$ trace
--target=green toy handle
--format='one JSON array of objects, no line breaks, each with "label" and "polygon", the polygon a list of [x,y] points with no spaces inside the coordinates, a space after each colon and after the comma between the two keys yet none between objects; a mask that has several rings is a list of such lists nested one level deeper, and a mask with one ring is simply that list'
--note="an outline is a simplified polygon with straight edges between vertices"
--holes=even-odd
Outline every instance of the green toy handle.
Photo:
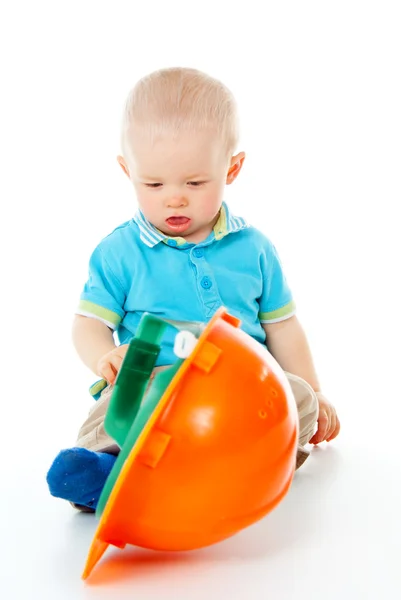
[{"label": "green toy handle", "polygon": [[145,392],[156,363],[160,350],[160,343],[167,326],[166,322],[149,314],[144,314],[139,325],[135,336],[131,341],[122,365],[118,374],[105,418],[104,426],[107,433],[122,447],[125,441],[138,412]]}]

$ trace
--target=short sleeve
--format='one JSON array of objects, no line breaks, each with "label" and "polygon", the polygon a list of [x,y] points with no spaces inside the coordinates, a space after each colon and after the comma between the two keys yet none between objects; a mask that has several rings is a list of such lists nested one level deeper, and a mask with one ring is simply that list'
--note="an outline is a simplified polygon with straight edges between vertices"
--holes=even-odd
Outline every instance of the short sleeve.
[{"label": "short sleeve", "polygon": [[123,287],[109,263],[104,252],[99,245],[92,254],[89,263],[89,274],[88,279],[84,286],[76,312],[76,314],[96,318],[104,323],[113,330],[117,328],[125,315],[123,307],[125,303],[125,293]]},{"label": "short sleeve", "polygon": [[274,245],[267,239],[261,259],[261,264],[263,279],[263,290],[262,295],[259,301],[260,307],[259,318],[260,322],[265,324],[278,322],[287,319],[295,314],[295,303],[281,264],[280,258]]}]

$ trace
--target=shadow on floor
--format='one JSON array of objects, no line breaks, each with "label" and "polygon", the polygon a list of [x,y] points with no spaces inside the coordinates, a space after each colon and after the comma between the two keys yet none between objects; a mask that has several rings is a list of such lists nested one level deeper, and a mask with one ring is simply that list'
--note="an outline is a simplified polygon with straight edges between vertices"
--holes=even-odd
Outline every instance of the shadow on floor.
[{"label": "shadow on floor", "polygon": [[[279,506],[261,521],[226,541],[204,549],[188,552],[170,553],[150,551],[127,546],[124,550],[109,548],[86,582],[88,586],[106,585],[131,580],[147,580],[151,577],[167,577],[168,581],[180,572],[181,576],[195,568],[207,569],[208,565],[219,563],[231,564],[237,562],[243,563],[260,559],[272,559],[294,545],[305,545],[305,540],[317,530],[324,530],[324,511],[316,509],[316,504],[328,503],[332,488],[339,476],[342,459],[335,447],[328,445],[314,448],[311,456],[300,470],[295,475],[291,489]],[[93,515],[77,514],[72,520],[70,533],[74,537],[79,536],[80,541],[89,549],[96,527],[96,521]],[[82,558],[82,545],[79,554]],[[74,568],[78,567],[75,559]]]}]

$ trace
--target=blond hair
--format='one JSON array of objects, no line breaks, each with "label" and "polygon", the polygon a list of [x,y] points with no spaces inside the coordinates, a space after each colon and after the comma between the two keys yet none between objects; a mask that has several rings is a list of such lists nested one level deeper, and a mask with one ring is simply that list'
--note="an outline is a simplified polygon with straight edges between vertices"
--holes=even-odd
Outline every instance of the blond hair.
[{"label": "blond hair", "polygon": [[129,141],[137,128],[148,133],[153,141],[167,130],[171,135],[176,136],[181,131],[213,130],[221,139],[227,152],[232,154],[238,143],[238,123],[236,102],[230,90],[218,80],[196,69],[178,67],[158,70],[142,78],[129,93],[124,109],[121,136],[123,154],[129,149]]}]

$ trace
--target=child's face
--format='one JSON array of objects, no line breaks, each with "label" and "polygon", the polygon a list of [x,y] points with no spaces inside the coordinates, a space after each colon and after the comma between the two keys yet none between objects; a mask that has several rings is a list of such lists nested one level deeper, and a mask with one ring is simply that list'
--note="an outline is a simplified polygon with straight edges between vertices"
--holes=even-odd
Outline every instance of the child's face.
[{"label": "child's face", "polygon": [[223,199],[224,185],[232,183],[240,171],[245,155],[241,153],[234,157],[227,157],[221,141],[209,132],[182,132],[175,140],[167,134],[152,145],[146,134],[138,132],[132,145],[131,153],[127,161],[119,157],[120,164],[133,183],[136,191],[139,206],[146,218],[157,228],[168,236],[182,236],[189,242],[198,243],[206,238],[211,232],[218,218]]}]

